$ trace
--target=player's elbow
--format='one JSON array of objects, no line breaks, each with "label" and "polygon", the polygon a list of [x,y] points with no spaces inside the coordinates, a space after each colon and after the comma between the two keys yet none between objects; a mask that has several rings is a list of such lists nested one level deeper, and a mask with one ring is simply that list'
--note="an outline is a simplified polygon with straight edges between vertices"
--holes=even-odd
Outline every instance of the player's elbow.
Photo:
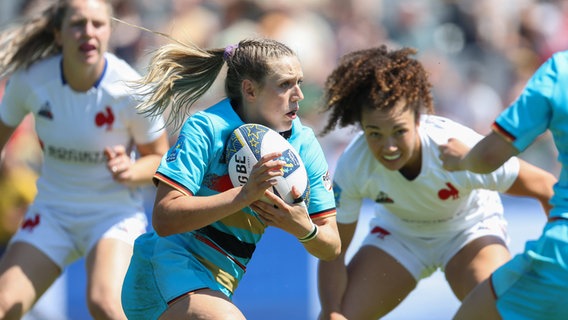
[{"label": "player's elbow", "polygon": [[320,260],[330,262],[328,261],[333,261],[337,259],[341,254],[342,253],[341,249],[341,245],[342,244],[338,243],[337,244],[333,244],[328,247],[327,250],[323,251],[318,257]]},{"label": "player's elbow", "polygon": [[177,231],[171,223],[167,223],[159,220],[160,219],[153,219],[152,224],[154,230],[159,236],[164,237],[172,235],[179,232],[177,232]]},{"label": "player's elbow", "polygon": [[180,229],[180,223],[174,219],[171,219],[167,214],[163,213],[159,210],[159,207],[155,207],[152,217],[152,226],[154,230],[158,235],[163,237],[172,235],[180,232],[179,227]]},{"label": "player's elbow", "polygon": [[325,261],[333,261],[337,259],[341,254],[341,249],[339,245],[336,250],[331,253],[328,257],[326,257]]},{"label": "player's elbow", "polygon": [[330,262],[335,260],[339,257],[339,253],[335,252],[330,252],[329,254],[323,255],[318,258],[323,261]]}]

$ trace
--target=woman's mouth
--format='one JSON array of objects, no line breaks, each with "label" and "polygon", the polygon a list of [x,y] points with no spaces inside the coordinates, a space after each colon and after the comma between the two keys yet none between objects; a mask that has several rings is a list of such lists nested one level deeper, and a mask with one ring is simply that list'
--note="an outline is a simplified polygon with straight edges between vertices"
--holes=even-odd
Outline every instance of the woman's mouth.
[{"label": "woman's mouth", "polygon": [[290,111],[292,112],[288,112],[286,115],[291,118],[294,119],[297,117],[297,111]]},{"label": "woman's mouth", "polygon": [[83,44],[78,48],[83,52],[88,52],[96,49],[97,48],[93,45],[86,43],[87,44]]},{"label": "woman's mouth", "polygon": [[399,153],[395,153],[397,154],[387,155],[383,155],[383,158],[386,160],[390,161],[397,160],[399,157],[400,159],[401,154]]}]

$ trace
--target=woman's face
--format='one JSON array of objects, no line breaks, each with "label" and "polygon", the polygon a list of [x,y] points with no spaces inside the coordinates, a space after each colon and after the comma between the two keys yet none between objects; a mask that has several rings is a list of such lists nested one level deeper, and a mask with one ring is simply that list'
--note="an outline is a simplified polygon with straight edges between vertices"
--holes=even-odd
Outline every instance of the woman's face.
[{"label": "woman's face", "polygon": [[55,34],[57,43],[62,47],[64,59],[75,67],[86,66],[84,67],[94,66],[98,68],[102,71],[104,64],[103,54],[107,51],[111,32],[110,17],[110,8],[108,3],[103,0],[69,0],[67,9],[61,25],[61,30],[56,30]]},{"label": "woman's face", "polygon": [[[400,100],[393,109],[387,112],[379,110],[364,108],[362,115],[361,125],[365,135],[368,146],[375,158],[386,168],[390,170],[396,170],[407,169],[418,175],[421,165],[420,139],[418,132],[418,123],[413,110],[406,108],[404,100]],[[413,171],[417,168],[418,172]]]},{"label": "woman's face", "polygon": [[298,58],[294,56],[286,56],[275,60],[271,63],[272,73],[268,74],[263,84],[258,83],[245,80],[243,84],[243,95],[245,103],[245,122],[263,124],[279,132],[286,131],[291,129],[293,120],[297,117],[297,113],[299,109],[299,101],[303,100],[304,96],[300,86],[303,79],[303,72]]}]

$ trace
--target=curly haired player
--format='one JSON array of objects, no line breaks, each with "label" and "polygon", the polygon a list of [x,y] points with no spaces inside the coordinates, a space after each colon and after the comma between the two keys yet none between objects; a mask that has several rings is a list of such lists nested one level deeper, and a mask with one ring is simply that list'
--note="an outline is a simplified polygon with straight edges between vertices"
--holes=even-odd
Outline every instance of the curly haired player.
[{"label": "curly haired player", "polygon": [[[478,174],[466,171],[450,172],[445,170],[439,157],[439,145],[446,143],[450,137],[456,137],[470,145],[475,144],[482,136],[472,130],[448,119],[433,115],[434,108],[427,73],[419,61],[410,57],[417,52],[410,48],[389,51],[385,46],[353,52],[345,55],[326,81],[325,107],[331,114],[322,134],[329,132],[338,126],[358,125],[361,130],[340,156],[333,179],[337,210],[337,219],[342,245],[342,254],[335,261],[320,261],[318,268],[319,291],[322,309],[320,319],[378,319],[393,310],[416,286],[419,281],[439,269],[444,271],[447,280],[457,298],[461,300],[478,284],[484,280],[498,267],[510,259],[503,208],[498,192],[535,197],[547,211],[553,185],[556,180],[552,175],[517,158],[512,158],[491,174]],[[346,267],[345,255],[355,232],[360,211],[365,198],[375,202],[375,215],[365,238]]]}]

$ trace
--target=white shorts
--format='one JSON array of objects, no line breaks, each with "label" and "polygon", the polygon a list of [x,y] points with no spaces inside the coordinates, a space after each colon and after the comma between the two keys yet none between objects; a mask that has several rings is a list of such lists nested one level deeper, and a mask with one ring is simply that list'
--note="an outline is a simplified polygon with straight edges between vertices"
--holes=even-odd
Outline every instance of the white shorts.
[{"label": "white shorts", "polygon": [[116,208],[122,212],[111,212],[103,210],[96,212],[62,212],[51,207],[33,203],[28,210],[19,229],[10,241],[10,244],[17,242],[24,242],[32,245],[44,253],[62,269],[78,259],[85,256],[101,238],[112,238],[120,240],[132,245],[137,237],[145,232],[148,224],[146,216],[141,208]]},{"label": "white shorts", "polygon": [[503,240],[508,245],[509,239],[506,229],[507,223],[502,214],[494,214],[482,220],[468,228],[452,233],[437,237],[430,237],[426,238],[409,236],[392,230],[387,226],[371,222],[369,234],[363,240],[361,246],[369,245],[379,248],[389,254],[405,267],[414,277],[418,281],[431,275],[438,269],[443,270],[449,260],[453,257],[467,244],[476,239],[486,236],[495,236]]}]

